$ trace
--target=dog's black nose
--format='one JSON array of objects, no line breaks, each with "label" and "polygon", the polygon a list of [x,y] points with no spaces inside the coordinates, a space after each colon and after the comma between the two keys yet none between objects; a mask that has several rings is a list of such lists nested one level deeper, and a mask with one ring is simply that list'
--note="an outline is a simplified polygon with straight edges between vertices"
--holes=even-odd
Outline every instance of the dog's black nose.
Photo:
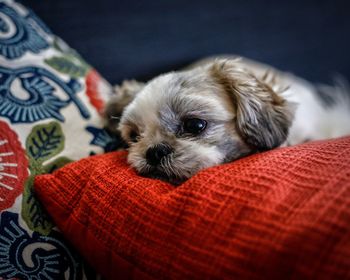
[{"label": "dog's black nose", "polygon": [[146,153],[146,159],[147,163],[153,166],[154,166],[158,165],[161,161],[161,159],[173,152],[172,148],[169,145],[161,143],[162,144],[158,144],[148,149]]}]

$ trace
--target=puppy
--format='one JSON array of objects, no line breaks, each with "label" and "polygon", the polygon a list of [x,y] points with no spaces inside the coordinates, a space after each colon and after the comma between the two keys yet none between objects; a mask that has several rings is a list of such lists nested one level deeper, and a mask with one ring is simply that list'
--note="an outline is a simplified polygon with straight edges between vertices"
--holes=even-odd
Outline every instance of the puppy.
[{"label": "puppy", "polygon": [[106,114],[109,128],[117,133],[119,131],[128,145],[128,163],[142,175],[165,180],[178,185],[204,168],[232,161],[257,152],[268,150],[284,145],[293,145],[307,141],[337,137],[350,134],[350,102],[346,90],[345,82],[339,82],[337,86],[331,87],[323,86],[317,87],[288,73],[284,73],[265,65],[245,59],[229,58],[225,59],[209,59],[182,71],[168,73],[155,78],[146,84],[130,80],[117,89],[117,96],[106,106]]}]

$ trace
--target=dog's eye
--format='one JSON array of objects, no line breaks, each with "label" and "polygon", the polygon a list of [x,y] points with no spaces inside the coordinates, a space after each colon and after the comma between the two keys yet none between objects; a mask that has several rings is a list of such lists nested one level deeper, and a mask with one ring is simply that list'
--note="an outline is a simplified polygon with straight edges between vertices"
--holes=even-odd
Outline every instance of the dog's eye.
[{"label": "dog's eye", "polygon": [[133,130],[129,133],[129,137],[130,141],[136,143],[138,140],[139,134],[134,130]]},{"label": "dog's eye", "polygon": [[207,124],[208,123],[204,120],[196,118],[188,118],[183,121],[183,129],[185,133],[189,133],[195,135],[199,134],[200,133],[206,128]]}]

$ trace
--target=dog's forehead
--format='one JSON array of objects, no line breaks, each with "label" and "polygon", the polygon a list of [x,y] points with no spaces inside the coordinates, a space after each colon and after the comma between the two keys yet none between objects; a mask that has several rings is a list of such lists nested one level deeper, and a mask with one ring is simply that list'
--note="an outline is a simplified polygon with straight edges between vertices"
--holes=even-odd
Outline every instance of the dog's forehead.
[{"label": "dog's forehead", "polygon": [[156,118],[161,108],[167,103],[170,96],[177,92],[176,88],[178,87],[177,79],[174,74],[170,73],[156,78],[151,81],[138,93],[136,97],[126,110],[125,114],[128,118],[137,119],[142,119],[145,121],[150,121],[151,118]]},{"label": "dog's forehead", "polygon": [[190,115],[199,116],[205,114],[214,114],[216,119],[225,119],[233,117],[222,112],[232,113],[230,102],[226,94],[224,94],[220,86],[204,72],[196,71],[187,71],[185,72],[174,72],[160,76],[149,82],[137,96],[127,110],[130,118],[147,123],[157,121],[159,117],[173,119],[175,115]]}]

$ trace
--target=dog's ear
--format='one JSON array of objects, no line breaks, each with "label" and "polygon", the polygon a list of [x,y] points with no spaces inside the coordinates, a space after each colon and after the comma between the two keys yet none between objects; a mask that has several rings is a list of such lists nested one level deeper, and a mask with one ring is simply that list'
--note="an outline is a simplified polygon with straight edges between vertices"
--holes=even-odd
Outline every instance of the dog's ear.
[{"label": "dog's ear", "polygon": [[117,130],[120,118],[123,112],[125,107],[132,102],[138,93],[142,90],[145,85],[144,83],[133,80],[126,80],[119,86],[114,86],[114,96],[109,100],[104,109],[103,113],[106,123],[106,127],[110,132],[114,133],[118,133]]},{"label": "dog's ear", "polygon": [[288,135],[289,128],[291,125],[294,113],[294,105],[286,100],[280,95],[274,91],[270,85],[262,79],[258,79],[255,75],[242,68],[242,66],[235,60],[216,60],[209,68],[211,74],[214,78],[224,89],[231,98],[234,104],[236,113],[236,125],[238,132],[246,143],[258,150],[266,150],[271,149],[280,145],[285,141]]}]

